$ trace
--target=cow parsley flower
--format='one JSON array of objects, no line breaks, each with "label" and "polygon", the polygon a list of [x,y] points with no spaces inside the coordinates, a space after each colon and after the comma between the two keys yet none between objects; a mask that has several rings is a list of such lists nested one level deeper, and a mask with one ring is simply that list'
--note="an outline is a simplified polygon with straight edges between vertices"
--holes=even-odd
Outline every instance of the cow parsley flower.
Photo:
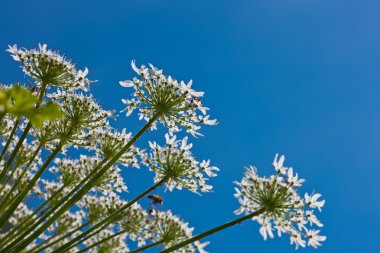
[{"label": "cow parsley flower", "polygon": [[[51,172],[59,174],[59,178],[61,183],[67,187],[71,188],[76,186],[80,182],[90,174],[94,173],[94,169],[102,160],[98,157],[93,157],[82,155],[81,154],[79,159],[64,159],[56,158],[55,161],[56,166],[51,167],[50,170]],[[103,192],[108,191],[115,191],[120,193],[127,191],[127,186],[126,186],[122,177],[120,174],[121,169],[114,165],[98,180],[94,186],[93,191]]]},{"label": "cow parsley flower", "polygon": [[137,241],[139,247],[145,245],[147,240],[152,237],[151,232],[149,228],[150,226],[149,215],[139,204],[135,203],[125,210],[123,212],[118,220],[119,225],[121,230],[126,231],[129,239],[133,241]]},{"label": "cow parsley flower", "polygon": [[66,139],[71,145],[81,146],[89,145],[94,130],[108,125],[108,119],[113,116],[113,112],[102,109],[91,96],[69,92],[61,92],[59,91],[49,96],[60,105],[64,116],[63,118],[52,123],[53,132],[58,140]]},{"label": "cow parsley flower", "polygon": [[88,87],[91,82],[90,80],[86,78],[89,69],[77,70],[74,64],[64,56],[62,56],[59,52],[48,49],[46,44],[39,44],[38,48],[28,50],[24,48],[17,48],[17,45],[10,46],[6,51],[10,52],[13,60],[21,62],[23,71],[27,75],[36,80],[38,85],[41,85],[41,81],[47,84],[65,88],[66,89],[81,89],[87,92]]},{"label": "cow parsley flower", "polygon": [[[115,156],[131,139],[131,133],[127,133],[125,128],[120,131],[108,126],[102,128],[98,128],[94,131],[93,140],[93,144],[89,148],[95,149],[95,153],[103,158],[108,160]],[[131,166],[137,168],[141,167],[140,166],[138,158],[145,159],[146,155],[144,150],[142,150],[132,145],[127,152],[123,153],[123,155],[118,159],[117,163],[126,166]]]},{"label": "cow parsley flower", "polygon": [[[168,248],[181,242],[187,239],[192,237],[192,233],[194,229],[189,227],[188,224],[183,221],[177,216],[173,215],[171,211],[162,211],[152,210],[151,215],[152,215],[151,228],[152,234],[153,236],[152,241],[161,241],[165,248]],[[208,245],[208,242],[201,244],[198,240],[193,244],[189,244],[173,252],[180,253],[185,253],[196,252],[198,249],[200,252],[207,253],[203,248]]]},{"label": "cow parsley flower", "polygon": [[111,238],[104,241],[95,247],[91,248],[87,251],[85,251],[90,253],[107,252],[129,252],[129,249],[126,243],[126,233],[116,235],[116,232],[111,229],[103,229],[98,233],[93,236],[89,237],[89,239],[84,242],[84,246],[90,247],[98,242],[99,242],[106,238]]},{"label": "cow parsley flower", "polygon": [[130,99],[123,99],[122,101],[126,106],[127,116],[131,115],[134,110],[139,110],[140,119],[148,121],[155,116],[159,118],[159,121],[169,128],[170,133],[180,131],[179,125],[183,127],[193,135],[199,135],[200,124],[211,125],[217,124],[217,120],[211,119],[207,112],[208,108],[203,106],[200,97],[204,96],[204,92],[195,91],[191,88],[192,81],[186,84],[182,81],[178,81],[169,76],[165,76],[162,71],[150,64],[150,68],[146,68],[143,64],[140,68],[136,67],[135,63],[133,60],[131,64],[133,69],[139,76],[139,78],[135,77],[132,81],[128,80],[119,82],[124,87],[129,87],[134,88],[134,96]]},{"label": "cow parsley flower", "polygon": [[313,194],[310,196],[306,193],[303,199],[298,191],[305,179],[299,179],[297,173],[294,174],[292,167],[288,168],[283,166],[284,160],[284,155],[278,159],[277,153],[273,164],[276,174],[269,177],[262,177],[258,176],[256,168],[251,166],[247,169],[243,178],[240,182],[235,182],[237,186],[235,196],[238,200],[240,204],[240,208],[234,212],[238,215],[242,213],[250,214],[259,210],[265,210],[260,214],[253,218],[261,225],[260,232],[264,239],[270,238],[274,237],[274,230],[280,236],[284,233],[289,234],[291,244],[296,244],[296,249],[300,246],[305,248],[307,239],[307,245],[314,247],[321,246],[320,242],[324,241],[327,237],[319,235],[319,230],[312,229],[314,225],[318,227],[323,226],[314,214],[313,209],[318,208],[321,212],[321,207],[325,204],[325,200],[317,201],[322,196],[319,194]]},{"label": "cow parsley flower", "polygon": [[[79,211],[73,212],[67,211],[69,212],[65,212],[62,216],[60,216],[58,220],[48,228],[47,232],[50,232],[50,237],[54,235],[55,236],[62,235],[79,227],[83,224],[83,212]],[[55,249],[58,246],[59,246],[68,241],[69,241],[70,238],[65,238],[65,240],[61,241],[58,245],[54,245]],[[74,233],[74,235],[78,235],[78,231],[77,233]]]},{"label": "cow parsley flower", "polygon": [[119,198],[121,197],[112,192],[113,191],[109,191],[105,194],[100,196],[87,194],[83,198],[77,205],[82,208],[88,216],[91,223],[95,224],[108,216],[116,210],[120,208],[125,202]]},{"label": "cow parsley flower", "polygon": [[188,138],[186,137],[181,140],[176,140],[176,136],[171,137],[166,133],[166,146],[162,147],[154,142],[148,142],[151,148],[151,152],[148,163],[150,167],[150,169],[156,173],[154,180],[156,182],[166,179],[165,183],[167,188],[171,191],[175,188],[179,189],[186,188],[195,193],[199,190],[202,192],[210,192],[213,186],[205,184],[208,178],[204,176],[213,177],[217,175],[212,171],[220,171],[216,166],[209,167],[209,161],[203,161],[200,163],[194,158],[190,150],[193,145],[187,143]]}]

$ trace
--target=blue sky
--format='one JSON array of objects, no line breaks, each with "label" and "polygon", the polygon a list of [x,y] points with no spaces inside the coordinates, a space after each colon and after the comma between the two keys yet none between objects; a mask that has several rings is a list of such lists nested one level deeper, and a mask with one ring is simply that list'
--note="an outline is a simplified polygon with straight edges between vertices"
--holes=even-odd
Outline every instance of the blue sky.
[{"label": "blue sky", "polygon": [[[134,58],[139,63],[153,63],[178,79],[193,79],[195,88],[206,92],[205,103],[220,123],[217,127],[204,128],[205,137],[195,140],[194,153],[201,159],[208,158],[221,169],[220,175],[212,181],[216,191],[201,197],[184,191],[164,194],[164,206],[185,219],[199,232],[234,218],[233,212],[239,205],[233,197],[233,181],[241,178],[244,165],[256,165],[262,174],[272,173],[271,163],[276,152],[286,154],[286,164],[292,166],[306,180],[303,190],[322,192],[327,204],[319,217],[325,225],[323,232],[329,238],[317,252],[376,252],[375,242],[380,238],[380,193],[379,189],[380,139],[380,29],[379,0],[317,0],[183,1],[179,0],[111,1],[0,1],[0,47],[6,49],[7,45],[16,43],[20,46],[33,47],[41,42],[68,55],[81,67],[88,66],[91,79],[99,80],[91,89],[104,108],[122,110],[121,98],[129,96],[128,90],[119,86],[118,81],[133,77],[129,62]],[[264,241],[258,233],[258,225],[251,221],[209,237],[212,242],[208,249],[212,252],[295,252],[287,238]],[[144,170],[125,170],[131,198],[151,184],[152,174]],[[5,51],[0,51],[1,82],[7,83],[25,80],[17,66]],[[121,114],[115,125],[135,131],[143,124]],[[163,137],[151,133],[139,142],[142,146],[150,137],[162,141]],[[314,249],[301,249],[300,252],[314,252]]]}]

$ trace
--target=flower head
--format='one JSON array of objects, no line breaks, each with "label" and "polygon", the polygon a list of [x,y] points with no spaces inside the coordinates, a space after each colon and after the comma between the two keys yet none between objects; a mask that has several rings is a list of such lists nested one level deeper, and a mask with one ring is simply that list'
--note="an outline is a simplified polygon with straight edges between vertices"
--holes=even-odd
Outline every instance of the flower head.
[{"label": "flower head", "polygon": [[146,68],[143,64],[140,68],[136,67],[135,62],[132,60],[132,67],[139,77],[132,80],[122,81],[119,83],[124,87],[130,87],[134,88],[134,97],[131,99],[123,99],[122,102],[126,105],[127,117],[136,109],[139,111],[140,119],[144,119],[148,121],[155,116],[159,118],[159,121],[169,128],[170,133],[180,131],[180,126],[184,128],[193,135],[201,135],[197,132],[200,128],[200,124],[213,125],[217,124],[216,120],[211,120],[207,114],[208,108],[203,106],[200,98],[204,93],[191,89],[192,81],[186,84],[182,81],[178,81],[169,76],[165,76],[162,71],[150,64],[150,68]]},{"label": "flower head", "polygon": [[[186,222],[182,221],[178,216],[173,215],[171,211],[161,211],[153,210],[151,213],[152,217],[151,226],[153,241],[161,241],[165,248],[168,248],[177,244],[183,241],[192,237],[192,233],[194,228],[190,228]],[[206,253],[203,248],[209,243],[205,243],[201,244],[198,240],[193,244],[189,244],[173,252],[180,253],[194,252],[197,250]]]},{"label": "flower head", "polygon": [[237,186],[235,196],[241,205],[239,209],[235,211],[235,214],[240,214],[244,212],[248,214],[261,210],[264,212],[254,218],[261,225],[260,232],[264,239],[275,237],[273,231],[277,230],[278,237],[285,233],[290,235],[291,244],[295,244],[297,249],[300,246],[305,248],[306,244],[305,238],[309,240],[308,245],[315,247],[320,246],[319,241],[324,241],[327,237],[316,235],[320,232],[310,229],[315,225],[319,227],[323,226],[314,214],[312,209],[318,208],[320,212],[325,201],[317,201],[321,194],[315,194],[311,196],[305,193],[305,199],[300,196],[297,188],[301,187],[304,180],[298,178],[298,173],[294,174],[293,169],[289,168],[283,166],[284,156],[281,156],[279,161],[277,153],[273,165],[277,173],[269,177],[262,177],[258,176],[256,168],[251,166],[247,169],[241,182],[236,182]]},{"label": "flower head", "polygon": [[103,110],[97,102],[92,97],[81,94],[69,92],[59,92],[50,95],[51,98],[57,102],[61,107],[64,117],[61,119],[52,123],[54,133],[58,139],[66,139],[75,145],[81,146],[90,144],[90,136],[92,136],[94,130],[108,125],[108,119],[113,115],[112,111]]},{"label": "flower head", "polygon": [[[106,126],[102,128],[97,128],[94,132],[93,140],[93,144],[91,148],[95,149],[96,154],[106,159],[110,159],[116,155],[131,139],[131,133],[127,133],[125,128],[119,131],[109,126]],[[137,157],[145,158],[146,155],[144,151],[132,145],[127,152],[123,153],[123,155],[116,162],[124,166],[130,166],[134,167],[139,168],[140,165]]]},{"label": "flower head", "polygon": [[199,163],[195,159],[190,151],[192,144],[187,144],[187,136],[182,140],[176,140],[176,136],[170,138],[168,134],[166,136],[166,146],[162,147],[154,142],[150,142],[151,152],[149,160],[150,169],[156,172],[155,181],[156,182],[166,178],[165,184],[171,192],[175,188],[179,189],[186,188],[193,192],[197,192],[199,190],[203,192],[207,192],[211,190],[212,186],[206,184],[208,178],[204,176],[213,177],[217,175],[212,171],[219,171],[219,169],[215,167],[209,167],[210,160]]},{"label": "flower head", "polygon": [[[100,242],[96,247],[91,248],[87,251],[85,251],[90,253],[107,252],[130,252],[130,251],[127,244],[126,243],[126,233],[124,233],[116,235],[116,232],[111,229],[106,228],[97,233],[90,237],[89,238],[89,239],[84,242],[84,245],[88,247],[97,243]],[[110,238],[106,240],[105,241],[106,238]]]},{"label": "flower head", "polygon": [[[56,158],[55,161],[56,166],[51,167],[50,170],[51,172],[59,174],[60,183],[67,187],[71,188],[76,186],[80,182],[90,174],[95,172],[94,169],[101,163],[101,159],[98,157],[92,157],[81,155],[79,159],[64,159]],[[115,191],[120,193],[127,191],[127,186],[126,186],[122,177],[120,174],[121,169],[114,165],[97,181],[91,191],[102,192]]]},{"label": "flower head", "polygon": [[17,48],[17,45],[10,46],[6,51],[10,52],[14,60],[21,62],[24,73],[36,80],[39,86],[41,81],[47,84],[65,88],[66,89],[81,89],[87,91],[88,87],[91,82],[90,80],[86,78],[89,69],[77,70],[74,64],[64,56],[55,51],[49,50],[46,44],[39,44],[38,48],[28,50],[24,48]]}]

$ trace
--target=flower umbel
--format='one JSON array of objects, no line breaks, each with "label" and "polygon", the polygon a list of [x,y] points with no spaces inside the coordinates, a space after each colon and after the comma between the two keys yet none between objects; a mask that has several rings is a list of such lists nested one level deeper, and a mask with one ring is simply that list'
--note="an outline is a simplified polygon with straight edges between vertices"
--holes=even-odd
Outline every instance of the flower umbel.
[{"label": "flower umbel", "polygon": [[77,70],[74,64],[63,56],[59,54],[59,52],[48,49],[46,44],[39,44],[38,48],[28,50],[24,48],[17,48],[17,45],[10,46],[6,51],[10,52],[14,60],[22,62],[22,68],[25,74],[36,80],[38,85],[41,81],[48,84],[62,87],[66,89],[81,89],[87,91],[91,81],[85,77],[88,75],[88,69],[81,70]]},{"label": "flower umbel", "polygon": [[211,120],[207,114],[208,108],[203,106],[200,98],[204,93],[191,89],[192,81],[186,84],[182,81],[178,81],[169,76],[165,76],[162,71],[150,64],[150,69],[143,65],[138,69],[132,60],[132,67],[139,76],[139,78],[135,77],[132,81],[128,80],[119,82],[124,87],[134,87],[134,98],[130,99],[123,99],[122,102],[126,105],[127,117],[136,109],[139,111],[140,118],[148,121],[154,115],[159,115],[159,121],[164,124],[169,128],[170,133],[181,131],[179,126],[186,128],[188,132],[194,135],[201,135],[197,132],[200,128],[199,124],[212,125],[217,124],[216,120]]},{"label": "flower umbel", "polygon": [[211,185],[207,185],[206,182],[208,179],[204,174],[210,177],[213,177],[217,175],[211,171],[219,171],[218,167],[209,167],[209,161],[204,161],[200,163],[195,159],[190,151],[192,144],[187,144],[187,136],[182,140],[176,140],[176,136],[170,138],[168,134],[166,134],[166,146],[162,147],[153,141],[149,143],[152,150],[149,160],[150,169],[156,172],[155,183],[165,178],[166,178],[166,185],[171,192],[175,188],[180,190],[184,187],[193,192],[197,192],[199,190],[203,192],[207,192],[211,191],[212,187]]},{"label": "flower umbel", "polygon": [[[153,210],[151,214],[152,216],[151,227],[152,231],[153,241],[161,241],[165,248],[168,248],[191,237],[194,229],[189,227],[188,224],[183,221],[177,216],[173,215],[171,211],[159,211]],[[195,252],[198,250],[203,253],[207,253],[203,248],[209,243],[205,243],[201,244],[198,240],[193,244],[189,244],[182,248],[175,251],[174,252],[180,253]]]},{"label": "flower umbel", "polygon": [[283,167],[284,155],[277,160],[278,156],[277,153],[273,164],[277,173],[269,177],[259,177],[256,168],[251,166],[247,169],[241,182],[235,182],[237,185],[235,197],[239,199],[240,208],[234,212],[238,215],[243,213],[249,214],[261,209],[266,210],[261,214],[253,218],[261,225],[260,232],[264,239],[270,238],[274,237],[273,231],[277,231],[278,237],[283,233],[290,235],[290,242],[296,244],[296,249],[300,246],[304,248],[308,239],[308,245],[315,247],[322,245],[319,243],[324,241],[327,237],[318,235],[320,230],[312,230],[313,224],[319,227],[323,226],[314,214],[312,209],[316,208],[320,211],[325,202],[316,200],[322,195],[316,194],[310,196],[306,193],[304,199],[299,195],[298,188],[302,186],[304,179],[298,179],[298,173],[294,174],[292,168]]}]

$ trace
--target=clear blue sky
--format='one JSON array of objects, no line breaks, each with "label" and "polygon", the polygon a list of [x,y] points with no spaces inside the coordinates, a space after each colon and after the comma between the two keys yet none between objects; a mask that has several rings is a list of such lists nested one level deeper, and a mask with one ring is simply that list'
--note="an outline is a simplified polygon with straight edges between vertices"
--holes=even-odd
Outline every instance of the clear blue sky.
[{"label": "clear blue sky", "polygon": [[[241,178],[244,166],[251,164],[257,165],[261,173],[268,174],[272,172],[271,162],[276,152],[285,153],[287,165],[292,165],[301,176],[307,179],[304,189],[310,192],[315,190],[323,194],[327,203],[320,217],[325,226],[323,232],[329,237],[319,252],[375,252],[379,238],[380,212],[380,143],[380,2],[376,0],[264,0],[230,1],[179,0],[111,1],[12,1],[0,1],[0,47],[4,49],[10,44],[16,43],[20,46],[32,47],[42,42],[55,49],[59,49],[77,62],[80,67],[88,66],[91,78],[99,80],[93,87],[94,94],[106,108],[120,110],[123,106],[119,99],[129,95],[128,90],[119,86],[117,81],[131,78],[130,60],[136,59],[138,63],[153,63],[178,79],[194,79],[194,87],[206,92],[205,103],[221,123],[216,127],[203,128],[204,137],[196,141],[194,151],[199,158],[209,158],[223,170],[213,182],[216,192],[201,197],[185,192],[166,193],[164,206],[189,221],[199,232],[233,218],[232,212],[239,206],[233,197],[233,181]],[[237,227],[227,230],[209,238],[212,242],[208,249],[214,253],[241,252],[295,252],[287,238],[264,241],[258,232],[258,224],[247,222]],[[1,82],[23,81],[23,75],[6,52],[0,51]],[[145,171],[126,171],[130,198],[152,183],[151,174]],[[120,115],[117,125],[135,131],[141,123]],[[300,252],[315,252],[313,249],[301,249]]]}]

